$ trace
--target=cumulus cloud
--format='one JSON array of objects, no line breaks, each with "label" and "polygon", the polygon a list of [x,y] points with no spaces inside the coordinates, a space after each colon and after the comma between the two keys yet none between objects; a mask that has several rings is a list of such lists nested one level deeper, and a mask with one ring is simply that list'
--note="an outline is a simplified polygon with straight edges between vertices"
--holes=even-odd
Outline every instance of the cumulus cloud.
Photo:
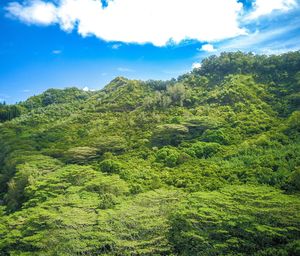
[{"label": "cumulus cloud", "polygon": [[183,1],[179,0],[109,0],[105,6],[98,0],[57,0],[53,3],[40,0],[34,0],[28,1],[24,0],[22,4],[15,2],[9,3],[6,9],[10,15],[23,21],[29,24],[40,24],[44,25],[57,24],[65,31],[77,30],[78,33],[83,36],[93,35],[107,41],[117,41],[129,43],[151,43],[157,46],[163,46],[171,42],[178,43],[187,39],[193,39],[201,41],[210,42],[231,38],[240,35],[245,34],[245,30],[239,26],[238,20],[243,6],[236,0],[187,0]]},{"label": "cumulus cloud", "polygon": [[216,51],[213,45],[211,44],[205,44],[203,45],[202,46],[200,50],[202,51],[211,52],[212,52]]},{"label": "cumulus cloud", "polygon": [[81,89],[86,92],[91,91],[92,91],[92,92],[96,90],[94,89],[92,89],[86,86],[83,88]]},{"label": "cumulus cloud", "polygon": [[6,8],[7,11],[9,16],[15,17],[26,23],[31,24],[48,25],[56,23],[58,21],[57,16],[57,8],[52,3],[40,1],[41,0],[34,0],[30,1],[27,1],[22,4],[21,4],[17,2],[10,2]]},{"label": "cumulus cloud", "polygon": [[256,19],[262,16],[270,14],[275,10],[280,11],[287,11],[297,6],[297,1],[295,0],[255,0],[254,5],[253,3],[254,11],[249,14],[249,15],[245,18],[249,20]]}]

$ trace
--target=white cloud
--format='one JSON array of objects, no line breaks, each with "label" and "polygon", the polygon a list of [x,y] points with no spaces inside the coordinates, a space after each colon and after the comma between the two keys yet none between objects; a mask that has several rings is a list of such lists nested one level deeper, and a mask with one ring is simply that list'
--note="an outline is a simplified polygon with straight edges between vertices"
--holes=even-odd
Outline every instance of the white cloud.
[{"label": "white cloud", "polygon": [[215,47],[211,44],[206,44],[202,45],[202,46],[200,50],[202,51],[211,52],[217,51],[213,48]]},{"label": "white cloud", "polygon": [[26,23],[31,24],[48,25],[53,24],[58,21],[57,16],[57,8],[51,3],[44,2],[40,0],[30,0],[32,1],[27,1],[23,4],[21,4],[17,2],[13,2],[9,3],[5,10],[7,10],[9,15],[17,18]]},{"label": "white cloud", "polygon": [[91,91],[95,91],[95,89],[90,89],[89,87],[85,86],[82,90],[86,92]]},{"label": "white cloud", "polygon": [[179,0],[110,0],[104,9],[100,0],[56,0],[56,7],[51,3],[47,3],[40,0],[32,0],[21,4],[14,2],[10,3],[6,8],[10,15],[30,24],[39,24],[48,25],[56,23],[60,25],[61,29],[68,31],[77,30],[78,33],[83,36],[93,35],[107,41],[117,41],[129,43],[151,43],[157,46],[165,46],[169,41],[177,43],[187,39],[195,39],[200,41],[211,42],[234,37],[245,33],[245,30],[239,26],[238,18],[242,11],[242,4],[234,0],[186,0],[183,2]]},{"label": "white cloud", "polygon": [[120,72],[134,72],[134,70],[129,68],[124,67],[120,67],[116,69]]},{"label": "white cloud", "polygon": [[114,50],[118,50],[122,45],[120,44],[114,44],[110,47]]},{"label": "white cloud", "polygon": [[196,62],[192,64],[192,69],[197,69],[201,68],[201,63],[197,62]]},{"label": "white cloud", "polygon": [[[296,25],[287,26],[283,26],[278,28],[273,28],[263,31],[256,31],[246,36],[241,36],[227,41],[219,46],[219,51],[237,51],[235,50],[249,51],[250,50],[259,53],[266,53],[274,51],[274,49],[279,52],[284,52],[284,50],[277,50],[286,48],[290,50],[295,50],[299,49],[300,45],[299,36],[295,36],[283,37],[285,35],[294,35],[293,31],[299,31],[300,25],[296,24]],[[286,45],[290,45],[290,47],[286,47]]]},{"label": "white cloud", "polygon": [[55,55],[58,55],[62,53],[62,51],[60,50],[54,50],[51,52]]},{"label": "white cloud", "polygon": [[253,5],[254,9],[254,11],[249,14],[246,18],[246,19],[251,20],[256,19],[262,16],[270,14],[275,10],[280,11],[287,11],[297,6],[297,1],[295,0],[256,0]]}]

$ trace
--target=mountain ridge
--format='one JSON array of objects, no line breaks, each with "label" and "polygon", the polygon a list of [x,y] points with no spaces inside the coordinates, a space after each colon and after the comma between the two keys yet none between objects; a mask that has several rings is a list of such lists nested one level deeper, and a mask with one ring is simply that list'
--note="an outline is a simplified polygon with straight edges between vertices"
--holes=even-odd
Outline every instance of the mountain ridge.
[{"label": "mountain ridge", "polygon": [[203,60],[201,68],[168,81],[141,81],[118,77],[114,79],[100,91],[88,92],[75,88],[61,90],[51,89],[26,101],[13,106],[7,105],[0,106],[0,189],[0,249],[3,255],[221,255],[297,255],[299,251],[300,201],[299,197],[300,183],[299,91],[300,87],[300,51],[269,56],[240,53],[223,53]]}]

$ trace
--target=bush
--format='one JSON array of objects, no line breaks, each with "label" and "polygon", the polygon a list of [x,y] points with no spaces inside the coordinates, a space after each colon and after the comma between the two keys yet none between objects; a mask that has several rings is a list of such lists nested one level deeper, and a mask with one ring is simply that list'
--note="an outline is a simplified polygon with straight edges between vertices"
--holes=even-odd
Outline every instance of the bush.
[{"label": "bush", "polygon": [[94,139],[93,144],[96,149],[97,147],[98,152],[104,154],[105,152],[122,153],[127,148],[127,144],[126,140],[122,137],[118,136],[107,136],[103,137]]},{"label": "bush", "polygon": [[152,136],[152,142],[154,145],[161,146],[168,145],[177,146],[189,132],[188,128],[186,126],[178,124],[164,124],[166,125],[161,125],[157,127]]},{"label": "bush", "polygon": [[118,161],[111,159],[105,159],[107,160],[103,160],[100,164],[100,167],[101,171],[109,173],[114,173],[118,174],[122,170],[122,166]]},{"label": "bush", "polygon": [[293,171],[289,178],[288,177],[287,183],[283,185],[284,188],[289,191],[300,191],[300,169],[299,167],[294,171]]},{"label": "bush", "polygon": [[190,148],[185,151],[190,155],[194,157],[203,158],[207,158],[211,157],[221,150],[221,145],[217,143],[203,142],[198,142],[194,144]]},{"label": "bush", "polygon": [[164,164],[169,167],[175,167],[179,162],[179,158],[180,154],[177,149],[169,147],[164,147],[157,152],[156,157],[156,161]]},{"label": "bush", "polygon": [[221,144],[227,145],[230,144],[230,140],[229,136],[226,132],[221,129],[215,130],[209,130],[209,129],[205,131],[202,137],[204,141],[211,142],[215,142]]}]

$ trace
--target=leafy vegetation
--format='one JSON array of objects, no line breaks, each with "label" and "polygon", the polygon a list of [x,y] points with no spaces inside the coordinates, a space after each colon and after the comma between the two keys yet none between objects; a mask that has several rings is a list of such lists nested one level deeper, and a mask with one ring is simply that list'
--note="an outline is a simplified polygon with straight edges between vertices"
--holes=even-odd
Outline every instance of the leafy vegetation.
[{"label": "leafy vegetation", "polygon": [[74,88],[59,90],[51,89],[42,94],[15,105],[0,104],[0,255],[214,255],[292,256],[300,254],[300,104],[300,51],[269,56],[240,53],[224,53],[203,60],[201,67],[170,81],[140,81],[117,77],[101,91],[87,92]]}]

